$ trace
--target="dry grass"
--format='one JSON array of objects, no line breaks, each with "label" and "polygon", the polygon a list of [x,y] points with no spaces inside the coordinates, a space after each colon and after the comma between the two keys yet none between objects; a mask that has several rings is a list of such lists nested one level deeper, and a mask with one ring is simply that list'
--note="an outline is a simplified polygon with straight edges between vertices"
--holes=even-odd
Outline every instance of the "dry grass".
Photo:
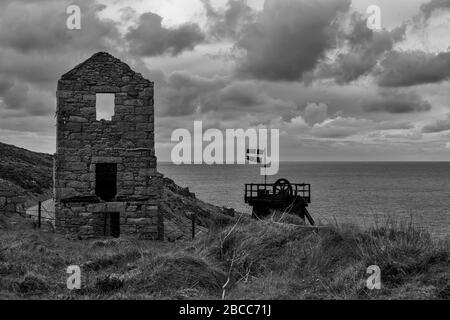
[{"label": "dry grass", "polygon": [[[57,235],[42,233],[27,228],[2,230],[0,234],[0,299],[205,299],[414,299],[450,299],[450,241],[432,239],[426,232],[416,229],[410,224],[387,223],[366,231],[350,226],[334,226],[315,229],[269,221],[253,221],[243,219],[236,223],[215,231],[192,242],[173,244],[140,241],[129,239],[80,242],[71,242]],[[66,287],[66,268],[70,265],[80,265],[82,270],[82,290],[70,292]],[[367,267],[376,264],[382,269],[382,290],[372,291],[365,288]]]}]

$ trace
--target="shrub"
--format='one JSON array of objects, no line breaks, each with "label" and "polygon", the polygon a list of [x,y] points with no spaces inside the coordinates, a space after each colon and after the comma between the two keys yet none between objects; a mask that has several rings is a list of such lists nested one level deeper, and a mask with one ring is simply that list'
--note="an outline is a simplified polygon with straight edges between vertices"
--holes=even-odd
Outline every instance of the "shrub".
[{"label": "shrub", "polygon": [[127,248],[118,252],[100,252],[96,258],[83,264],[82,268],[87,271],[98,271],[106,269],[110,267],[119,267],[124,264],[134,261],[141,258],[142,254],[140,250],[136,248]]},{"label": "shrub", "polygon": [[40,276],[33,273],[27,273],[22,280],[18,283],[17,287],[19,292],[25,295],[35,294],[40,293],[45,293],[49,291],[49,287],[46,280]]},{"label": "shrub", "polygon": [[289,254],[292,248],[291,244],[298,240],[302,239],[308,235],[304,230],[289,226],[267,222],[261,222],[253,221],[248,223],[234,225],[229,227],[214,235],[210,235],[208,241],[205,241],[206,245],[200,248],[199,252],[203,252],[206,256],[211,257],[219,262],[222,269],[227,272],[231,270],[231,278],[236,281],[243,278],[247,278],[251,276],[257,276],[269,270],[277,272],[284,270],[286,265],[286,261],[292,258]]},{"label": "shrub", "polygon": [[104,277],[96,280],[95,287],[98,292],[104,294],[120,290],[124,285],[124,281],[119,278],[120,277],[108,275]]},{"label": "shrub", "polygon": [[181,289],[202,289],[210,293],[217,293],[225,282],[225,276],[223,272],[209,264],[204,259],[187,254],[180,253],[176,254],[169,254],[156,257],[152,263],[144,273],[132,280],[136,283],[140,291],[144,291],[152,293],[160,293],[171,294]]},{"label": "shrub", "polygon": [[383,271],[383,279],[385,283],[396,286],[401,285],[410,278],[422,273],[426,273],[431,266],[436,263],[445,262],[449,256],[448,252],[442,250],[442,247],[435,242],[427,232],[415,227],[411,223],[407,225],[403,223],[394,223],[390,222],[388,225],[378,228],[372,229],[358,238],[358,243],[359,253],[367,265],[378,265]]}]

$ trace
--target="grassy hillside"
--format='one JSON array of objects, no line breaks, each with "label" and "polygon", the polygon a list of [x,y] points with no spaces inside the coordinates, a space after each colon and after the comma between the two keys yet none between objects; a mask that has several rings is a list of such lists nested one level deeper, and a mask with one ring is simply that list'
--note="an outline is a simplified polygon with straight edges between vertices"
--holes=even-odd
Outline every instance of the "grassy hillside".
[{"label": "grassy hillside", "polygon": [[0,184],[4,180],[15,185],[20,190],[25,194],[35,196],[50,194],[52,187],[52,179],[53,157],[48,154],[38,153],[6,144],[0,143]]},{"label": "grassy hillside", "polygon": [[[168,240],[180,240],[174,243],[140,241],[131,238],[97,241],[70,241],[59,235],[34,230],[30,222],[18,216],[8,217],[0,214],[0,299],[32,298],[37,299],[203,299],[450,299],[450,240],[434,240],[428,233],[408,225],[387,223],[370,230],[363,231],[351,226],[332,226],[315,229],[302,227],[291,215],[284,221],[254,221],[243,215],[236,219],[223,214],[222,209],[202,202],[169,179],[165,179],[161,208],[165,217]],[[0,180],[9,190],[14,188],[29,195],[43,194],[51,188],[52,156],[0,144]],[[71,292],[66,287],[66,267],[78,264],[82,269],[82,290]],[[371,291],[366,288],[367,266],[378,265],[382,272],[382,290]],[[188,241],[190,232],[189,213],[197,213],[201,234],[195,241]]]},{"label": "grassy hillside", "polygon": [[[0,233],[0,299],[22,298],[79,299],[203,299],[414,299],[450,299],[450,242],[434,240],[426,233],[408,226],[387,224],[372,230],[362,231],[354,227],[326,227],[316,231],[289,224],[242,220],[238,223],[204,235],[193,242],[180,242],[173,244],[140,241],[128,239],[80,242],[70,242],[56,235],[41,233],[27,229],[5,231]],[[82,267],[82,290],[72,292],[66,289],[66,267],[74,264]],[[377,264],[382,269],[382,290],[369,290],[365,287],[367,266]]]}]

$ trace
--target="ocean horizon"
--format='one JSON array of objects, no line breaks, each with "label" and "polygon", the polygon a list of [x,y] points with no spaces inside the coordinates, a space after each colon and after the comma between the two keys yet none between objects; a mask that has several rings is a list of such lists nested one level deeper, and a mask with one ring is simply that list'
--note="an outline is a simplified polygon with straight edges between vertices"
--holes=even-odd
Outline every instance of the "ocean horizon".
[{"label": "ocean horizon", "polygon": [[[377,223],[384,223],[388,218],[400,222],[411,222],[417,227],[422,228],[439,237],[444,237],[450,234],[450,216],[448,208],[450,203],[450,162],[441,161],[293,161],[281,161],[279,173],[275,176],[267,176],[267,183],[273,183],[280,178],[288,179],[292,183],[310,183],[312,192],[312,202],[309,207],[310,213],[317,222],[328,224],[338,223],[343,224],[352,223],[364,228],[372,226]],[[175,165],[169,162],[158,162],[159,171],[182,186],[187,187],[200,199],[215,205],[233,208],[240,212],[251,214],[251,208],[244,201],[244,189],[246,183],[264,183],[264,176],[260,176],[260,165]]]}]

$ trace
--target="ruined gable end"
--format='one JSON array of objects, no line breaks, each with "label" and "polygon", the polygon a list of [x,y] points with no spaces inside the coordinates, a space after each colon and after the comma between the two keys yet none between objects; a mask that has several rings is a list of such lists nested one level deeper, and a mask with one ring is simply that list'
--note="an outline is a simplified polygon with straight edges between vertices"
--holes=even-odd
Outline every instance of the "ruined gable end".
[{"label": "ruined gable end", "polygon": [[118,237],[122,235],[138,235],[144,238],[155,239],[163,239],[164,235],[162,216],[159,209],[159,201],[161,197],[161,181],[158,177],[154,143],[154,84],[140,74],[133,71],[128,65],[107,53],[101,51],[62,76],[58,82],[57,97],[57,141],[54,182],[55,195],[56,225],[58,231],[82,238]]}]

